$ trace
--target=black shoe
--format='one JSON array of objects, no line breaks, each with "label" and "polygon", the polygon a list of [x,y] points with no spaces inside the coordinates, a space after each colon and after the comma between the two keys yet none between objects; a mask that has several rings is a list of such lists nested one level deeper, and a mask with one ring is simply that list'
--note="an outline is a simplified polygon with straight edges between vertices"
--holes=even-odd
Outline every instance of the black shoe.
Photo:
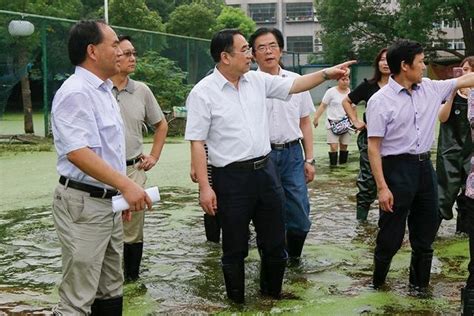
[{"label": "black shoe", "polygon": [[214,217],[208,214],[204,214],[204,223],[206,238],[208,241],[218,243],[220,242],[220,233],[221,229],[220,224],[217,217],[217,213]]},{"label": "black shoe", "polygon": [[124,243],[124,275],[125,281],[136,281],[139,277],[139,271],[142,257],[143,249],[143,243],[131,243],[133,244]]},{"label": "black shoe", "polygon": [[379,260],[374,257],[374,265],[373,280],[372,284],[373,284],[374,289],[378,289],[383,285],[385,284],[386,277],[388,273],[390,267],[391,261],[385,262]]},{"label": "black shoe", "polygon": [[261,290],[261,294],[264,295],[270,296],[275,299],[280,299],[284,274],[286,267],[287,263],[287,259],[275,259],[269,260],[262,256],[261,266],[260,283]]},{"label": "black shoe", "polygon": [[102,300],[96,299],[91,307],[91,316],[121,316],[123,307],[123,297],[121,296],[116,298],[106,299]]},{"label": "black shoe", "polygon": [[338,156],[338,152],[328,152],[329,155],[330,167],[337,166]]},{"label": "black shoe", "polygon": [[228,298],[234,302],[238,304],[242,304],[245,302],[245,298],[244,294],[245,290],[245,277],[244,264],[242,261],[241,263],[231,264],[222,264],[222,268],[224,276],[226,290]]},{"label": "black shoe", "polygon": [[286,242],[288,255],[289,259],[289,263],[293,265],[295,264],[299,264],[300,262],[302,250],[304,245],[307,234],[305,233],[301,234],[297,234],[293,232],[289,231],[287,231],[286,236]]},{"label": "black shoe", "polygon": [[410,272],[409,279],[410,287],[420,292],[426,292],[429,285],[433,253],[416,253],[412,252],[410,266]]},{"label": "black shoe", "polygon": [[343,164],[347,163],[348,157],[348,153],[350,152],[346,151],[339,151],[339,164]]}]

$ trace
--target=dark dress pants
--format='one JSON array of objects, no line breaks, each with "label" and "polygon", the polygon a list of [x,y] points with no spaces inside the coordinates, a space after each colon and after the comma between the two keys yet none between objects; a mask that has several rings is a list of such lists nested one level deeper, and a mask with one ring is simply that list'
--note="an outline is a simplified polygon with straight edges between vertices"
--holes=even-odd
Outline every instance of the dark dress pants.
[{"label": "dark dress pants", "polygon": [[432,244],[435,238],[439,224],[437,186],[436,175],[430,160],[419,161],[414,159],[383,158],[382,163],[385,180],[394,198],[393,213],[380,210],[379,229],[376,241],[375,259],[384,262],[389,262],[401,247],[405,232],[406,224],[408,222],[409,237],[413,255],[433,254]]},{"label": "dark dress pants", "polygon": [[212,169],[213,187],[217,197],[219,216],[222,227],[222,247],[223,251],[222,264],[234,264],[241,263],[248,254],[248,232],[250,221],[253,220],[257,236],[257,241],[262,255],[270,260],[286,260],[287,256],[285,249],[285,229],[283,208],[284,200],[284,195],[282,187],[279,181],[272,161],[268,159],[266,165],[259,169],[242,169],[227,167]]}]

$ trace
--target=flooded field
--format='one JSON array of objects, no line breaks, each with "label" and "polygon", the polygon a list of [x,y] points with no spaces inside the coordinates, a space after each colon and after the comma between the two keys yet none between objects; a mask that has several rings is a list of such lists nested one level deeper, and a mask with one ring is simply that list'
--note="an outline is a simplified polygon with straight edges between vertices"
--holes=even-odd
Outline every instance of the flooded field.
[{"label": "flooded field", "polygon": [[[220,246],[205,241],[202,212],[198,206],[196,186],[189,181],[189,145],[184,142],[167,143],[158,167],[149,173],[149,185],[160,185],[162,202],[146,214],[144,256],[140,282],[125,285],[125,315],[242,313],[249,314],[272,313],[314,315],[367,315],[371,314],[404,315],[459,315],[460,290],[466,277],[468,254],[466,238],[454,235],[454,221],[444,222],[436,242],[432,273],[432,295],[420,299],[408,289],[408,271],[410,252],[408,241],[394,259],[388,278],[388,285],[385,290],[375,291],[370,288],[373,251],[378,213],[375,204],[367,224],[359,224],[355,219],[355,181],[358,170],[357,154],[350,155],[349,165],[331,170],[327,167],[328,162],[325,143],[315,144],[318,163],[316,180],[310,184],[311,214],[313,225],[303,252],[304,258],[301,266],[288,268],[284,284],[284,299],[278,301],[262,298],[258,292],[259,259],[254,237],[250,239],[251,250],[246,261],[246,306],[235,306],[226,299],[220,264]],[[50,309],[58,301],[57,286],[61,276],[61,261],[59,245],[52,221],[50,202],[51,194],[57,180],[54,151],[3,151],[0,155],[0,314],[26,315],[26,311],[39,313]]]}]

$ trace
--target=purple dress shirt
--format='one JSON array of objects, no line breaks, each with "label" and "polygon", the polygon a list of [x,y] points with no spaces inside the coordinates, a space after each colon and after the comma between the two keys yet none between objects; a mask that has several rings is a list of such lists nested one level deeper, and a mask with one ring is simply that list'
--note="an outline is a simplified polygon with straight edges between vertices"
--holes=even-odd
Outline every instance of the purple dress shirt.
[{"label": "purple dress shirt", "polygon": [[433,144],[435,137],[434,133],[436,121],[441,104],[449,97],[456,87],[456,79],[444,80],[431,80],[423,77],[421,84],[414,86],[411,93],[390,77],[388,83],[370,98],[366,112],[368,137],[383,137],[381,145],[381,156],[404,154],[420,154],[429,151]]}]

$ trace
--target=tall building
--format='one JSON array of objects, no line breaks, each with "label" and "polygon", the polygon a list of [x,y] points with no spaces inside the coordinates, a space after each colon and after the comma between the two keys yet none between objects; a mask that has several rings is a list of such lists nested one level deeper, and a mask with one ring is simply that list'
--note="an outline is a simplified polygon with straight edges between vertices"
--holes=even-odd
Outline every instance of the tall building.
[{"label": "tall building", "polygon": [[[313,0],[224,0],[228,6],[237,7],[241,9],[256,22],[257,27],[275,27],[281,30],[285,38],[286,50],[292,52],[301,53],[296,57],[300,58],[299,63],[304,64],[308,61],[307,57],[316,53],[321,53],[323,48],[320,38],[322,28],[316,17]],[[458,22],[454,21],[441,21],[441,30],[446,33],[441,36],[448,44],[448,48],[455,49],[463,53],[465,49],[462,30]],[[398,0],[380,0],[381,5],[384,6],[389,10],[399,10]],[[440,57],[452,56],[451,54],[444,52],[437,52]]]},{"label": "tall building", "polygon": [[[258,27],[275,27],[281,30],[285,38],[285,50],[293,52],[302,53],[300,58],[306,59],[306,55],[319,52],[323,49],[319,36],[321,27],[316,18],[313,0],[225,0],[227,5],[240,8],[250,17],[255,21]],[[306,63],[302,59],[301,63]]]}]

